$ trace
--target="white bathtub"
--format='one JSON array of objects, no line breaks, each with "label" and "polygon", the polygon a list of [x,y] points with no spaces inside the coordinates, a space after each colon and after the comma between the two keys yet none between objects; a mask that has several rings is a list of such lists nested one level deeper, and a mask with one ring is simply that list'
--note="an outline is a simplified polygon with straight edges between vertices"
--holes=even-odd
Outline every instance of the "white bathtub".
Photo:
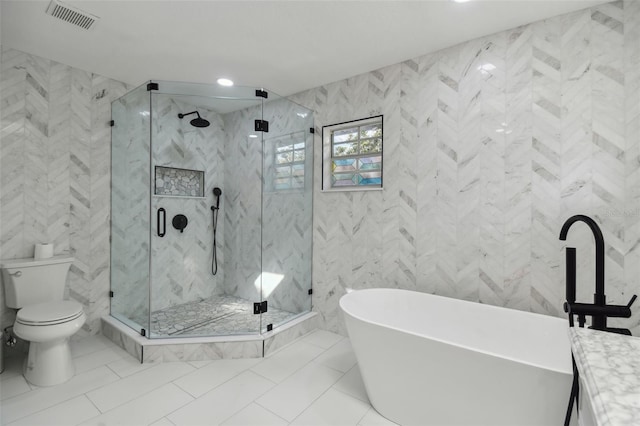
[{"label": "white bathtub", "polygon": [[351,292],[340,299],[347,328],[369,398],[374,408],[386,418],[402,425],[562,425],[569,399],[572,377],[571,353],[567,330],[568,320],[405,290],[389,289],[370,289]]}]

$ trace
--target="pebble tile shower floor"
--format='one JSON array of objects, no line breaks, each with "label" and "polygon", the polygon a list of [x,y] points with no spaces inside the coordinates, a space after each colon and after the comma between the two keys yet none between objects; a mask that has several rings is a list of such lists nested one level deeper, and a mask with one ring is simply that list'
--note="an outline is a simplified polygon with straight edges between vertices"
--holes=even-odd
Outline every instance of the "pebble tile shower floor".
[{"label": "pebble tile shower floor", "polygon": [[28,384],[21,375],[22,357],[11,357],[6,360],[4,373],[0,374],[0,425],[119,425],[189,426],[202,425],[345,425],[362,426],[395,424],[381,417],[369,404],[349,340],[340,335],[318,330],[302,337],[265,358],[142,364],[101,335],[72,339],[71,347],[77,373],[69,382],[51,387],[37,387]]},{"label": "pebble tile shower floor", "polygon": [[[290,312],[269,307],[267,312],[263,314],[261,318],[253,314],[253,302],[233,296],[220,295],[207,299],[203,299],[152,312],[151,317],[151,336],[176,336],[184,334],[193,335],[226,335],[247,332],[257,332],[260,327],[264,332],[268,323],[276,325],[282,323],[296,315]],[[147,318],[140,317],[136,319],[139,324],[146,324]]]}]

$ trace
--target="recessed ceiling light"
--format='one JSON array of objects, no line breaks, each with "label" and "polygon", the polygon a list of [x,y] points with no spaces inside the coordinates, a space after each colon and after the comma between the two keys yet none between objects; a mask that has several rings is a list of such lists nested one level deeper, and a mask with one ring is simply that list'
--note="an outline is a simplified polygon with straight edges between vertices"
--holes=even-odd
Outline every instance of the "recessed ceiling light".
[{"label": "recessed ceiling light", "polygon": [[471,0],[452,0],[453,2],[460,3],[464,3],[469,1]]},{"label": "recessed ceiling light", "polygon": [[225,78],[219,78],[216,82],[220,85],[230,87],[228,86],[233,86],[233,84],[234,84],[232,80]]}]

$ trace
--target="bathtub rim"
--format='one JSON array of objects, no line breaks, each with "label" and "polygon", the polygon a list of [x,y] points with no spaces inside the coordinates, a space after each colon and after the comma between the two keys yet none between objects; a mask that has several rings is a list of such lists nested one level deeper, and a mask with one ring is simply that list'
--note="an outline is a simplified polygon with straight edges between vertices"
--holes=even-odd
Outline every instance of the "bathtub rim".
[{"label": "bathtub rim", "polygon": [[[526,316],[535,317],[544,317],[555,320],[563,321],[562,318],[504,307],[492,305],[428,293],[411,290],[391,288],[367,288],[369,289],[353,290],[342,296],[339,300],[339,306],[344,315],[348,315],[357,320],[378,326],[415,336],[421,338],[429,339],[447,345],[458,347],[465,350],[476,352],[506,360],[562,374],[573,374],[570,361],[566,370],[545,365],[533,362],[478,348],[411,331],[361,317],[350,312],[344,307],[343,300],[353,293],[364,292],[382,292],[387,291],[409,293],[416,293],[430,297],[455,300],[457,302],[468,304],[479,304],[491,310],[508,310],[515,311]],[[568,330],[567,328],[567,346],[570,350]],[[570,352],[566,355],[570,356]],[[566,323],[568,329],[568,322]]]}]

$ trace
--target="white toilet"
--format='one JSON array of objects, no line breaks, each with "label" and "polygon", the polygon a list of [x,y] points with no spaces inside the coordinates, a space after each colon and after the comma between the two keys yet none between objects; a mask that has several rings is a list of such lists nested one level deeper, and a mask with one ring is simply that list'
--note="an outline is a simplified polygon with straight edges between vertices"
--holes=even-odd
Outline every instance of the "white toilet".
[{"label": "white toilet", "polygon": [[29,352],[24,368],[24,376],[30,383],[40,386],[51,386],[67,381],[73,376],[75,370],[69,348],[69,338],[82,327],[87,319],[80,303],[63,299],[67,275],[74,258],[63,256],[55,256],[47,259],[21,259],[2,261],[2,269],[6,303],[8,307],[18,309],[14,329],[15,334],[30,343]]}]

